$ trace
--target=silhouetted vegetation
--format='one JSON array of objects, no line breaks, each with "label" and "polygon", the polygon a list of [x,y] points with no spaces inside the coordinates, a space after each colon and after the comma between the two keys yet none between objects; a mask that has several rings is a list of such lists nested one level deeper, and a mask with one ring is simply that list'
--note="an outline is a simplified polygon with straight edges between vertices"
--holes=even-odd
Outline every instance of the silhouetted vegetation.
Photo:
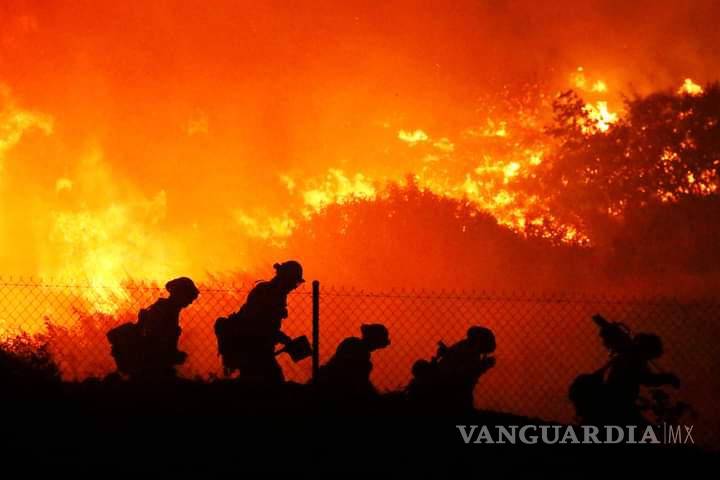
[{"label": "silhouetted vegetation", "polygon": [[0,343],[0,398],[7,399],[26,399],[37,395],[42,396],[50,393],[59,386],[61,381],[60,370],[53,359],[47,344],[43,336],[33,336],[26,334],[21,334],[5,340]]},{"label": "silhouetted vegetation", "polygon": [[[606,131],[594,130],[583,100],[571,91],[560,96],[555,103],[555,122],[546,129],[553,147],[529,177],[515,181],[518,195],[542,197],[543,209],[529,213],[524,239],[469,203],[440,196],[421,188],[410,176],[404,184],[392,184],[374,200],[357,200],[326,207],[323,211],[302,222],[278,253],[304,257],[308,268],[334,283],[379,287],[426,287],[429,283],[451,285],[458,288],[522,288],[602,290],[627,289],[682,292],[716,291],[720,280],[720,257],[716,246],[720,237],[720,223],[711,220],[720,215],[720,87],[714,83],[698,96],[664,92],[626,100],[626,112]],[[534,215],[541,219],[550,215],[561,224],[576,225],[592,240],[588,249],[559,243],[549,220],[540,228],[530,221]],[[424,260],[422,268],[417,265],[417,257]]]},{"label": "silhouetted vegetation", "polygon": [[[710,219],[717,214],[720,190],[720,86],[716,83],[706,87],[703,93],[693,95],[664,92],[626,99],[625,113],[604,133],[595,129],[581,98],[573,91],[564,92],[554,103],[555,122],[547,131],[557,140],[557,147],[524,184],[529,194],[537,194],[547,202],[550,211],[563,221],[583,226],[595,245],[602,248],[625,249],[645,262],[656,260],[655,252],[644,252],[647,238],[661,240],[665,251],[683,249],[682,241],[674,232],[692,232],[693,242],[714,241],[719,236],[717,222],[697,222],[698,218]],[[692,250],[707,259],[708,249]],[[657,230],[648,232],[648,226]]]},{"label": "silhouetted vegetation", "polygon": [[605,133],[594,130],[582,100],[573,91],[565,92],[554,103],[555,124],[547,131],[559,140],[559,146],[550,159],[540,165],[532,182],[543,197],[552,200],[552,211],[573,214],[586,221],[598,215],[606,216],[660,202],[677,201],[691,196],[717,194],[720,151],[720,85],[712,84],[701,94],[694,95],[660,92],[648,96],[628,99],[625,106],[626,112]]},{"label": "silhouetted vegetation", "polygon": [[357,201],[341,205],[331,205],[299,227],[286,246],[278,251],[291,255],[302,255],[307,268],[321,278],[332,279],[332,283],[365,287],[395,287],[426,288],[430,285],[443,285],[454,288],[511,288],[520,285],[553,285],[559,288],[577,286],[583,282],[582,269],[592,258],[594,252],[571,246],[558,246],[549,239],[535,237],[526,239],[498,224],[491,215],[479,211],[471,204],[439,196],[422,189],[409,178],[405,185],[391,185],[383,197],[372,201]]}]

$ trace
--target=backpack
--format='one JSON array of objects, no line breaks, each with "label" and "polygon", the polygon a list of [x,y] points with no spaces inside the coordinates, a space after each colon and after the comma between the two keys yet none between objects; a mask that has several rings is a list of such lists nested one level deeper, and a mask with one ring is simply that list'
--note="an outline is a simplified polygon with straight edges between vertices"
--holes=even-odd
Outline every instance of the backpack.
[{"label": "backpack", "polygon": [[238,355],[243,353],[245,341],[246,343],[249,335],[249,329],[248,320],[238,312],[225,317],[220,317],[215,321],[214,328],[217,342],[218,352],[222,359],[224,368],[232,370],[238,368],[237,359]]},{"label": "backpack", "polygon": [[141,365],[143,347],[141,334],[139,326],[134,323],[129,322],[120,325],[108,331],[107,338],[111,346],[111,354],[115,360],[118,371],[123,373],[130,374],[138,370]]}]

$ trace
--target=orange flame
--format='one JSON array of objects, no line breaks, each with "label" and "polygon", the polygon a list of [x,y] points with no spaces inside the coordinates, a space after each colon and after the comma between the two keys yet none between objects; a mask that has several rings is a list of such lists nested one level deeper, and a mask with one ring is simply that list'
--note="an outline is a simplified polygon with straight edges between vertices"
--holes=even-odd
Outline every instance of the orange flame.
[{"label": "orange flame", "polygon": [[677,91],[678,94],[685,94],[693,96],[701,95],[704,91],[702,87],[694,82],[691,78],[686,78],[683,83],[683,84]]},{"label": "orange flame", "polygon": [[[396,121],[378,120],[386,137],[371,139],[382,153],[395,161],[401,157],[406,164],[394,170],[375,165],[359,168],[344,163],[342,158],[314,172],[279,168],[273,174],[287,200],[281,205],[264,206],[261,201],[249,205],[231,204],[220,215],[234,230],[217,225],[211,232],[217,238],[233,238],[228,248],[234,260],[228,265],[220,254],[193,259],[198,255],[194,246],[206,246],[208,240],[197,233],[211,227],[194,219],[187,220],[192,229],[178,234],[165,226],[174,200],[165,188],[141,187],[119,178],[99,148],[84,154],[76,171],[66,168],[48,179],[50,198],[42,205],[44,229],[36,231],[40,241],[37,273],[47,276],[84,279],[91,284],[105,287],[86,293],[94,312],[111,314],[119,310],[127,299],[126,281],[131,278],[158,283],[180,273],[252,268],[252,254],[232,245],[254,238],[277,247],[283,247],[301,223],[329,206],[382,198],[388,184],[401,183],[409,172],[422,190],[469,204],[494,216],[497,222],[523,236],[530,227],[535,235],[577,245],[587,245],[591,241],[579,225],[560,225],[542,199],[526,194],[519,185],[523,179],[531,178],[554,147],[541,133],[545,121],[542,113],[522,105],[503,111],[490,104],[487,110],[480,110],[472,125],[458,124],[456,130],[445,129],[436,136],[432,127],[411,118],[391,129]],[[0,89],[0,161],[33,129],[52,137],[54,124],[50,116],[17,107],[6,89]],[[611,110],[608,83],[580,68],[571,77],[571,85],[585,92],[592,100],[583,106],[588,120],[581,128],[588,136],[609,131],[622,114]],[[207,142],[216,126],[210,114],[198,108],[184,117],[191,120],[175,124],[182,136],[196,142]],[[688,174],[686,191],[701,194],[713,193],[717,183],[714,171]],[[702,88],[687,78],[681,92],[690,95],[702,94]],[[681,192],[658,192],[658,198],[672,202]],[[669,151],[661,160],[673,164],[677,155]],[[544,102],[542,91],[537,104]],[[187,238],[198,238],[195,245]]]},{"label": "orange flame", "polygon": [[606,132],[610,129],[611,125],[617,121],[618,117],[617,113],[609,112],[607,101],[598,101],[595,105],[591,104],[586,104],[584,108],[589,118],[593,123],[591,125],[583,127],[583,133],[591,133],[596,129],[601,132]]}]

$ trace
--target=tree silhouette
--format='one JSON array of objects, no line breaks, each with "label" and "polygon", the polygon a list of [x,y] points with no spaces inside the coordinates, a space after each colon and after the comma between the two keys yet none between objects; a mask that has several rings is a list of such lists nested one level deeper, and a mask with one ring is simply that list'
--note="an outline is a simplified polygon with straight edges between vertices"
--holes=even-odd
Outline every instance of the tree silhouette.
[{"label": "tree silhouette", "polygon": [[577,258],[588,256],[588,252],[567,245],[559,246],[547,239],[539,238],[526,239],[507,228],[499,225],[493,217],[467,202],[439,196],[421,188],[410,178],[403,184],[393,184],[378,198],[372,201],[364,200],[331,206],[299,225],[283,251],[286,256],[300,256],[309,271],[328,282],[367,287],[458,288],[515,288],[519,285],[537,284],[547,287],[560,278],[572,285],[577,279],[574,271]]},{"label": "tree silhouette", "polygon": [[537,170],[537,174],[526,181],[524,187],[548,201],[552,211],[565,221],[584,224],[593,239],[602,239],[612,228],[608,225],[632,210],[660,203],[676,203],[693,196],[717,196],[720,161],[720,86],[714,83],[697,95],[662,92],[626,100],[624,115],[605,132],[595,127],[581,98],[573,91],[562,93],[554,103],[554,122],[547,132],[558,141],[558,147]]}]

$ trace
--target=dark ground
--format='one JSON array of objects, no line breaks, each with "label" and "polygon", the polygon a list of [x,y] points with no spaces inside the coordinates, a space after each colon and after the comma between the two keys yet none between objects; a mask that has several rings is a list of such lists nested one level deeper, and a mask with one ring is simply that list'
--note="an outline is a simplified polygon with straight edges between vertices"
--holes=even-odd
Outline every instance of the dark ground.
[{"label": "dark ground", "polygon": [[546,423],[536,419],[491,412],[478,412],[460,417],[429,415],[411,410],[406,402],[391,394],[372,404],[348,404],[341,408],[322,403],[308,387],[290,384],[274,390],[261,390],[230,381],[203,382],[183,381],[167,384],[134,384],[116,379],[56,385],[34,395],[3,395],[3,464],[21,471],[83,472],[100,476],[111,473],[214,471],[239,473],[260,472],[304,475],[325,472],[379,476],[393,472],[408,474],[415,472],[448,478],[469,474],[477,478],[490,471],[530,471],[535,476],[557,475],[570,468],[583,477],[606,470],[622,478],[633,468],[647,475],[677,469],[686,473],[699,469],[712,470],[719,465],[718,456],[696,448],[650,445],[605,446],[601,445],[508,445],[464,444],[455,424],[516,425]]}]

